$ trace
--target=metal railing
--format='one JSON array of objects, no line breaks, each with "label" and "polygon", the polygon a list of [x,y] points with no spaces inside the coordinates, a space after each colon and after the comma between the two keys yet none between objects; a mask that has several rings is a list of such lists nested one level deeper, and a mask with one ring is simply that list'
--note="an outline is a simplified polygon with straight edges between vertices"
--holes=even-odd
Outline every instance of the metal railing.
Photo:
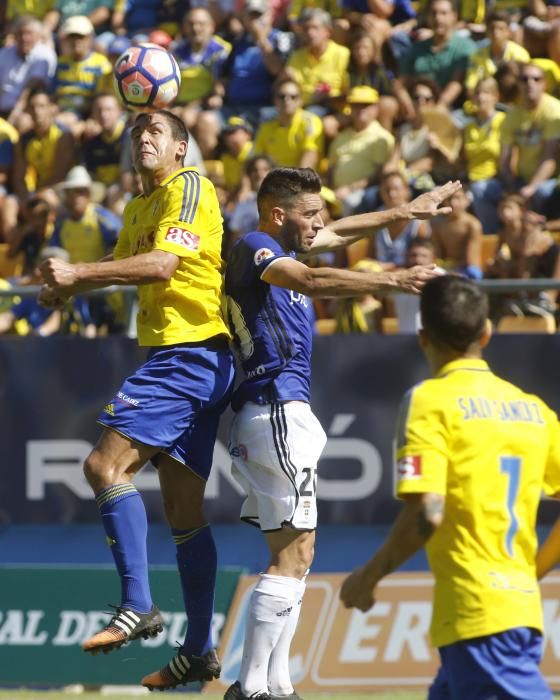
[{"label": "metal railing", "polygon": [[[523,292],[536,292],[550,290],[560,290],[560,280],[544,278],[534,279],[502,279],[504,280],[486,279],[481,280],[476,283],[490,295]],[[103,297],[118,292],[122,292],[125,305],[125,322],[126,334],[130,337],[136,337],[135,314],[137,309],[136,292],[136,286],[125,286],[113,285],[102,289],[85,292],[79,296],[90,297]],[[4,289],[0,289],[0,298],[28,298],[37,296],[41,288],[38,284],[28,286],[14,286]]]}]

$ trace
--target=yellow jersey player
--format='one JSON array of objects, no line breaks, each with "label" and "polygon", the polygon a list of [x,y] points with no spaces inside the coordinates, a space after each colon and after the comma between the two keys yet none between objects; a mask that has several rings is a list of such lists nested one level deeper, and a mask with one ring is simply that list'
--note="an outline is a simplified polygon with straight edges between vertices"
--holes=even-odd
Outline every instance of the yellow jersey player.
[{"label": "yellow jersey player", "polygon": [[107,627],[84,642],[85,652],[111,651],[134,639],[157,635],[164,622],[150,595],[146,546],[147,522],[143,502],[131,479],[148,459],[157,466],[165,510],[177,548],[177,559],[188,621],[186,638],[167,667],[144,678],[145,687],[164,689],[220,676],[220,665],[213,646],[211,628],[217,551],[203,512],[203,496],[211,464],[219,418],[229,400],[234,374],[233,360],[229,350],[229,333],[221,316],[222,266],[222,218],[214,186],[194,169],[183,167],[189,137],[182,121],[169,111],[138,115],[131,131],[133,162],[142,179],[143,194],[131,201],[124,211],[124,224],[111,258],[99,262],[70,264],[49,258],[41,268],[47,285],[39,295],[44,304],[54,305],[76,293],[113,284],[138,285],[139,309],[137,321],[139,344],[148,348],[147,361],[123,384],[101,413],[102,436],[84,464],[85,475],[93,490],[121,582],[122,599]]},{"label": "yellow jersey player", "polygon": [[526,700],[549,700],[553,697],[538,668],[542,649],[542,608],[535,567],[536,540],[535,523],[541,493],[560,496],[560,431],[557,416],[540,399],[495,376],[480,355],[490,336],[487,296],[473,283],[457,276],[445,276],[429,281],[422,292],[420,343],[435,376],[411,389],[403,401],[397,434],[396,493],[406,502],[385,543],[364,566],[351,574],[342,585],[341,598],[346,606],[367,610],[374,604],[376,584],[425,545],[435,580],[431,637],[441,657],[441,667],[429,692],[429,700],[486,700],[491,698]]}]

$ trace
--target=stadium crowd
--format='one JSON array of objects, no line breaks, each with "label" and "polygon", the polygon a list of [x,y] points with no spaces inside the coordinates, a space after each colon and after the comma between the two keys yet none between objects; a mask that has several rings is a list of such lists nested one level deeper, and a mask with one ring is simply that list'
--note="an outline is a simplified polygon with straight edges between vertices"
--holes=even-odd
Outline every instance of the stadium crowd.
[{"label": "stadium crowd", "polygon": [[[310,263],[364,270],[390,270],[432,261],[474,279],[560,278],[560,0],[462,0],[456,5],[449,0],[89,0],[7,0],[0,53],[0,278],[0,286],[36,284],[38,264],[49,254],[73,262],[98,260],[111,251],[117,236],[125,203],[142,191],[132,166],[129,128],[133,115],[123,109],[112,88],[112,65],[121,53],[135,43],[152,42],[171,50],[179,64],[183,83],[172,110],[181,117],[192,135],[186,160],[213,181],[219,195],[225,226],[224,257],[237,237],[257,227],[256,190],[273,166],[314,167],[322,178],[326,221],[346,215],[397,206],[449,179],[461,179],[465,187],[452,197],[453,214],[446,220],[398,222],[351,246],[344,254],[319,256]],[[125,324],[122,295],[75,301],[70,311],[40,309],[34,300],[1,298],[0,333],[80,333],[88,336],[122,331]],[[318,327],[342,332],[413,331],[418,302],[397,296],[393,301],[371,297],[339,301],[314,301]],[[491,317],[497,322],[504,316],[539,316],[554,326],[558,318],[557,291],[496,296]]]}]

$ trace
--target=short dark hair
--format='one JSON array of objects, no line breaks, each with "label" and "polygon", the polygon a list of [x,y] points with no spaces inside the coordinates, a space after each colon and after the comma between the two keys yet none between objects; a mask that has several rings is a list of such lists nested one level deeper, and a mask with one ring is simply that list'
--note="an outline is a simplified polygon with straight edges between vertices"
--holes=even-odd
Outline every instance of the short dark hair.
[{"label": "short dark hair", "polygon": [[500,22],[510,25],[511,19],[509,13],[505,10],[495,10],[486,17],[486,24],[488,28],[492,22]]},{"label": "short dark hair", "polygon": [[319,194],[321,190],[321,181],[317,173],[311,168],[293,168],[283,167],[271,170],[265,177],[259,189],[257,196],[257,203],[259,215],[262,219],[273,206],[286,206],[296,197],[301,194]]},{"label": "short dark hair", "polygon": [[[164,117],[170,127],[172,136],[175,141],[184,141],[189,142],[189,133],[182,119],[170,111],[168,110],[158,110],[157,114],[158,114]],[[145,113],[140,113],[136,118],[135,123],[144,116],[150,116]]]},{"label": "short dark hair", "polygon": [[36,96],[41,95],[45,95],[48,99],[50,103],[54,104],[56,103],[54,95],[44,84],[40,84],[32,88],[29,93],[27,99],[27,104],[29,104],[30,100]]},{"label": "short dark hair", "polygon": [[485,292],[473,282],[461,276],[449,274],[431,279],[425,286],[421,294],[420,305],[422,329],[434,344],[465,353],[468,348],[481,338],[484,332],[489,308],[488,298]]},{"label": "short dark hair", "polygon": [[434,247],[433,243],[429,238],[422,236],[416,236],[411,238],[407,246],[407,252],[416,248],[423,248],[430,251],[434,252]]}]

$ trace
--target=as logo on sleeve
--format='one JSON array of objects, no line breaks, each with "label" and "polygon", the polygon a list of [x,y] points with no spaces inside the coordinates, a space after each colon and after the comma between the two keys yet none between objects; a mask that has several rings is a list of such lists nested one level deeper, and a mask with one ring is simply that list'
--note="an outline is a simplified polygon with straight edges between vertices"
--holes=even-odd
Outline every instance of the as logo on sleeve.
[{"label": "as logo on sleeve", "polygon": [[165,240],[172,242],[190,250],[198,250],[199,247],[200,237],[187,230],[177,227],[169,227],[165,236]]},{"label": "as logo on sleeve", "polygon": [[422,463],[421,456],[414,456],[410,455],[402,458],[397,462],[397,473],[399,479],[412,479],[422,477]]},{"label": "as logo on sleeve", "polygon": [[257,266],[266,260],[274,256],[273,251],[267,248],[262,248],[257,250],[254,256],[254,262]]}]

